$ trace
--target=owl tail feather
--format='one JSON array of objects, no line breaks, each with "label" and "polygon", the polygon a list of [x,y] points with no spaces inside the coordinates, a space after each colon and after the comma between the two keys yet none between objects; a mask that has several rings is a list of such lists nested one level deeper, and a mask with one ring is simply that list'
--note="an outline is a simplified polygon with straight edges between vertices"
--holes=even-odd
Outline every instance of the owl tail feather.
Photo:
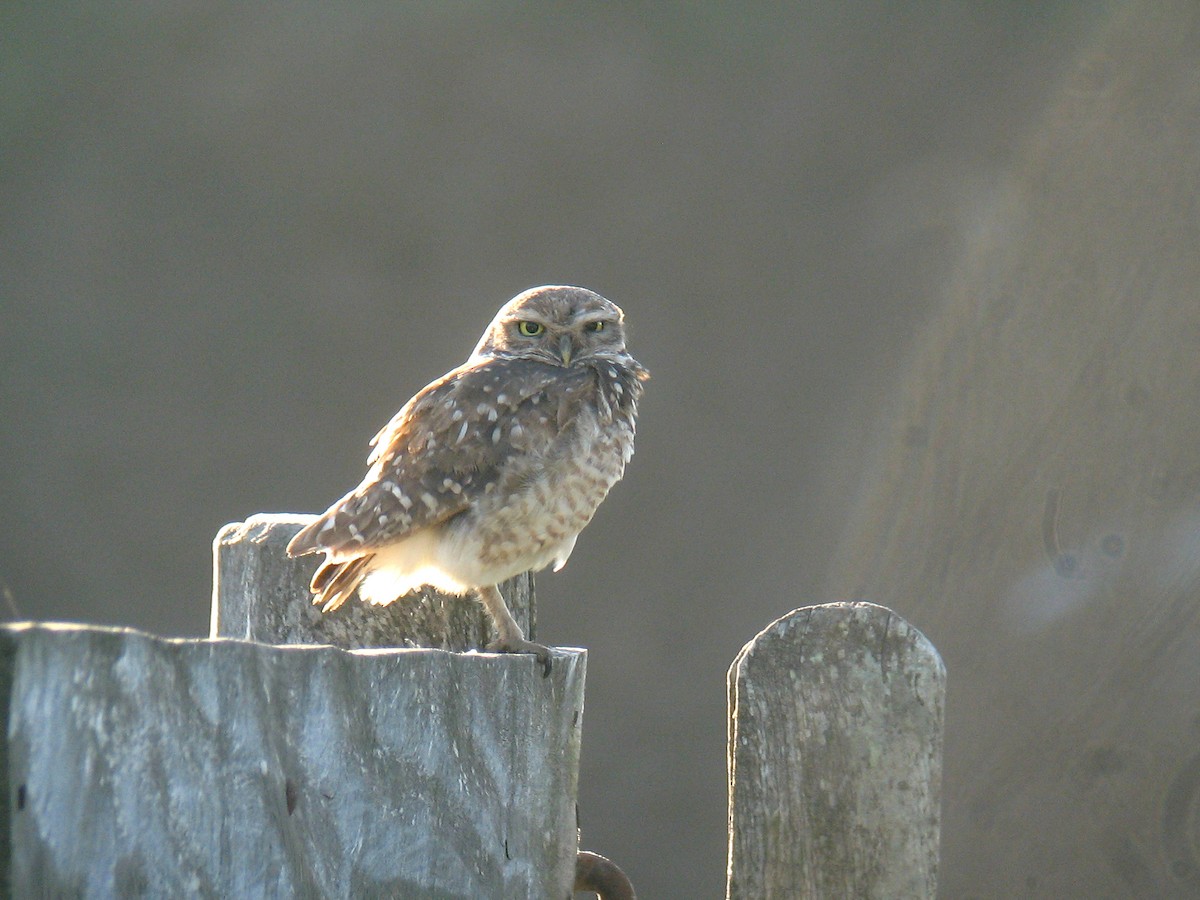
[{"label": "owl tail feather", "polygon": [[325,515],[313,521],[302,529],[292,538],[287,546],[286,551],[291,558],[315,552],[322,548],[320,539],[323,533],[329,530],[330,526],[329,516]]},{"label": "owl tail feather", "polygon": [[341,606],[352,594],[369,571],[367,564],[372,557],[371,553],[367,555],[343,562],[325,561],[315,572],[310,583],[310,589],[315,595],[313,601],[314,605],[322,605],[322,612],[328,612]]}]

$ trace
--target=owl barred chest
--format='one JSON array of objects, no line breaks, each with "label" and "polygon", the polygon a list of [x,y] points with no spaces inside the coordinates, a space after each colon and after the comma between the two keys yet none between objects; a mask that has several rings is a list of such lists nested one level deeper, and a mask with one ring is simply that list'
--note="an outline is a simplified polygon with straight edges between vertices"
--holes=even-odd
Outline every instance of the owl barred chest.
[{"label": "owl barred chest", "polygon": [[[473,555],[500,581],[524,571],[541,569],[553,563],[556,570],[566,563],[579,533],[589,522],[610,489],[621,477],[633,450],[633,410],[599,417],[594,404],[583,402],[584,409],[548,453],[536,455],[528,463],[517,465],[507,476],[514,490],[498,489],[485,496],[475,509],[450,525],[449,531],[463,542],[467,557]],[[475,584],[489,579],[481,573]]]}]

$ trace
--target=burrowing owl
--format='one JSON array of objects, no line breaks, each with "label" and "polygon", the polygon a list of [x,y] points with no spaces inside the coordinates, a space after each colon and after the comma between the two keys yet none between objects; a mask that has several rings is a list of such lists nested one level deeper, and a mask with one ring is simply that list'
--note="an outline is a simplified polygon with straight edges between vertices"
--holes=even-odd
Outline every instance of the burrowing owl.
[{"label": "burrowing owl", "polygon": [[386,604],[426,584],[451,594],[475,593],[493,620],[499,637],[487,649],[535,654],[548,671],[549,650],[526,639],[496,586],[510,577],[553,564],[556,571],[566,563],[578,537],[632,456],[637,406],[648,372],[626,352],[622,309],[594,292],[573,286],[544,286],[520,294],[501,308],[467,361],[419,391],[372,440],[368,474],[359,485],[293,538],[287,549],[292,556],[324,551],[326,558],[311,580],[314,602],[327,611],[338,607],[356,590],[371,603]]}]

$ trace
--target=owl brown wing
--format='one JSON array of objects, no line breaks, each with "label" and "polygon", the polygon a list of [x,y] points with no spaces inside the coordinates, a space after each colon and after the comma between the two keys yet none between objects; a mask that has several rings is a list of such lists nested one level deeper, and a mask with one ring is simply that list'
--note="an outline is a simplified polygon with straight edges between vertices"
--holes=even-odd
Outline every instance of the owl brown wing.
[{"label": "owl brown wing", "polygon": [[415,395],[372,440],[373,449],[368,459],[370,469],[362,483],[294,537],[287,550],[293,556],[324,550],[336,556],[351,557],[394,541],[418,529],[437,524],[467,509],[475,498],[494,488],[514,453],[526,454],[548,448],[574,417],[581,398],[595,377],[587,370],[573,370],[520,358],[494,358],[469,362],[432,383]]}]

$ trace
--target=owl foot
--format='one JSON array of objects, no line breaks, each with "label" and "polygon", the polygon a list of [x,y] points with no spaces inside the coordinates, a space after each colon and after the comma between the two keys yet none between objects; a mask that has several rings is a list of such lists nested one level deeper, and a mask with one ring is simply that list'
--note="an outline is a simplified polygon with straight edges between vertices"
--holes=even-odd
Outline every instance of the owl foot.
[{"label": "owl foot", "polygon": [[488,652],[533,654],[543,668],[543,677],[548,677],[551,671],[552,661],[550,649],[541,644],[516,637],[500,638],[487,644],[485,648]]},{"label": "owl foot", "polygon": [[498,637],[487,645],[485,649],[492,652],[515,653],[524,653],[534,655],[543,668],[543,677],[548,677],[551,667],[551,657],[549,649],[545,646],[526,639],[523,631],[511,615],[497,586],[491,585],[477,589],[477,597],[489,614],[495,626]]}]

